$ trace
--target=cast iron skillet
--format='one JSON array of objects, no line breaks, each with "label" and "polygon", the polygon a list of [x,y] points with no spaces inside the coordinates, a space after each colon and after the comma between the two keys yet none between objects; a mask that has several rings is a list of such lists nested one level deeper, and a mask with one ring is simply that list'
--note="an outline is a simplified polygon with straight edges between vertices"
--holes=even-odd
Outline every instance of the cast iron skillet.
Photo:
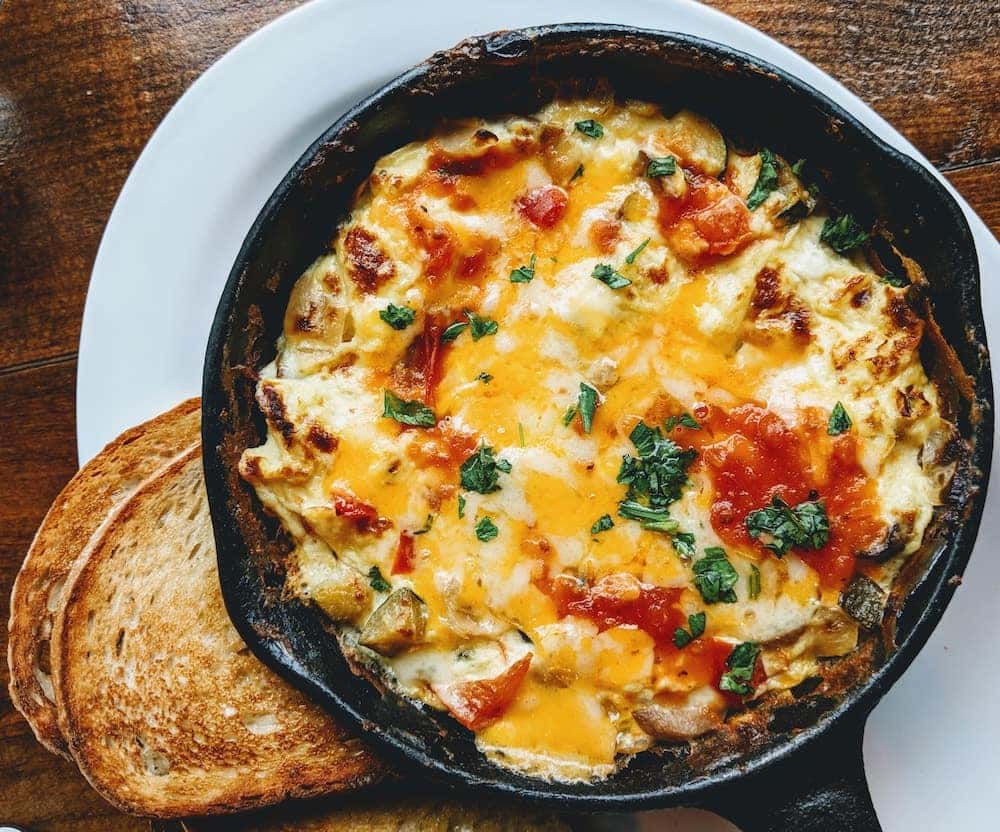
[{"label": "cast iron skillet", "polygon": [[[520,799],[566,811],[627,811],[671,805],[704,806],[730,818],[748,832],[759,830],[878,830],[865,779],[860,746],[867,714],[913,659],[944,611],[972,550],[985,496],[992,440],[992,393],[974,245],[961,211],[945,189],[917,163],[884,144],[836,104],[776,67],[721,45],[677,34],[597,24],[569,24],[493,34],[468,40],[407,72],[352,109],[313,144],[275,190],[246,237],[221,298],[207,349],[203,395],[204,459],[223,593],[235,626],[258,657],[337,716],[351,723],[398,765],[418,767],[437,782]],[[425,134],[442,116],[532,113],[555,93],[586,92],[597,77],[608,78],[620,95],[692,107],[713,119],[727,136],[823,164],[823,190],[867,222],[880,217],[900,249],[924,267],[937,320],[971,381],[958,420],[971,449],[958,466],[949,510],[938,522],[916,564],[908,595],[891,600],[884,629],[895,634],[897,649],[870,646],[864,672],[801,696],[794,704],[760,711],[760,721],[733,737],[726,748],[667,748],[641,754],[610,779],[588,785],[551,784],[498,768],[475,750],[472,735],[446,716],[382,694],[350,671],[318,613],[280,594],[282,534],[235,472],[239,454],[263,438],[264,423],[252,397],[256,371],[271,359],[291,287],[304,268],[326,248],[356,189],[382,154]]]}]

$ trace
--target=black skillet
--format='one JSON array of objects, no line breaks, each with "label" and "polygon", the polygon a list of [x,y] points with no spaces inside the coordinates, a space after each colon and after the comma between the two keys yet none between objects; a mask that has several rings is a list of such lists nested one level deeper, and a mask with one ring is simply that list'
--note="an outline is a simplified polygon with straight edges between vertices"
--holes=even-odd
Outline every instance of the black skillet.
[{"label": "black skillet", "polygon": [[[745,830],[878,830],[865,778],[860,747],[867,714],[914,658],[943,613],[973,548],[984,499],[992,443],[992,395],[975,248],[962,212],[941,184],[921,165],[884,144],[839,106],[784,71],[718,44],[682,35],[608,25],[568,24],[499,33],[471,39],[401,75],[345,115],[311,146],[277,187],[245,239],[218,307],[207,351],[203,393],[204,460],[223,592],[233,623],[258,657],[337,716],[354,725],[398,766],[420,769],[437,783],[518,799],[569,812],[619,812],[678,805],[706,807],[731,819]],[[958,405],[960,427],[971,451],[959,464],[949,503],[917,557],[906,595],[891,601],[882,630],[895,633],[896,649],[879,638],[864,674],[843,689],[799,690],[794,704],[760,709],[761,721],[727,748],[688,754],[684,747],[642,753],[610,778],[593,784],[563,785],[536,780],[496,767],[475,750],[472,735],[442,713],[417,709],[352,674],[317,612],[281,595],[281,533],[234,471],[241,451],[262,441],[264,422],[253,400],[254,372],[271,359],[290,289],[301,272],[329,243],[358,186],[381,155],[427,133],[442,116],[532,113],[555,93],[586,92],[597,77],[609,79],[618,95],[694,108],[748,146],[769,146],[788,158],[817,160],[823,191],[867,222],[879,217],[901,250],[924,266],[935,315],[974,389]]]}]

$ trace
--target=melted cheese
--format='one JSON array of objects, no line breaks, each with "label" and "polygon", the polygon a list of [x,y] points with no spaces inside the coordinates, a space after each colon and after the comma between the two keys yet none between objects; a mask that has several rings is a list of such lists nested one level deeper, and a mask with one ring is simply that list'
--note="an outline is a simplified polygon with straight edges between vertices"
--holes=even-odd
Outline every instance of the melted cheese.
[{"label": "melted cheese", "polygon": [[[850,414],[872,522],[903,534],[902,556],[916,550],[950,471],[922,453],[950,431],[917,353],[921,322],[901,309],[903,291],[882,283],[862,259],[837,254],[819,239],[824,215],[789,225],[778,216],[803,189],[783,164],[783,185],[752,213],[742,206],[759,168],[757,157],[730,153],[724,185],[706,175],[716,161],[714,127],[689,113],[668,119],[650,105],[556,102],[532,119],[458,123],[429,141],[409,145],[380,160],[329,251],[308,269],[293,291],[275,361],[262,371],[259,396],[270,427],[265,445],[245,452],[241,471],[298,543],[289,586],[338,622],[347,644],[379,660],[402,693],[441,708],[440,685],[506,698],[476,728],[481,747],[497,761],[543,778],[588,779],[609,774],[620,759],[660,738],[695,736],[720,723],[728,702],[717,692],[718,658],[743,641],[762,644],[765,679],[755,693],[792,686],[815,671],[817,657],[850,652],[858,632],[837,607],[839,591],[802,551],[777,559],[756,542],[728,543],[714,514],[718,486],[706,448],[669,513],[702,552],[722,545],[738,576],[733,603],[706,603],[670,536],[615,514],[625,492],[617,477],[633,425],[706,406],[726,413],[750,403],[805,436],[838,400]],[[561,611],[548,580],[569,575],[585,584],[670,592],[678,619],[706,611],[707,631],[685,653],[636,623],[607,622]],[[403,651],[384,656],[357,645],[389,592],[375,576],[416,593],[427,615],[424,635]],[[432,389],[400,390],[419,379],[422,331],[465,318],[466,309],[498,323],[497,333],[474,339],[469,328],[443,346]],[[511,465],[490,494],[461,489],[458,467],[478,442]],[[439,427],[405,429],[382,413],[385,390],[431,405]],[[600,392],[591,433],[564,419],[583,383]],[[809,443],[810,476],[824,483],[834,445],[827,438]],[[413,325],[393,329],[379,316],[390,302],[416,311]],[[661,181],[645,175],[649,157],[675,156],[677,171]],[[611,265],[631,283],[616,290],[591,276],[600,264]],[[709,200],[708,213],[666,216],[693,193]],[[526,658],[531,670],[501,696],[497,681]],[[887,586],[899,557],[864,571]],[[605,135],[595,140],[573,126],[586,118],[599,118]],[[495,537],[481,541],[475,530],[486,517],[499,529]],[[533,280],[513,283],[510,272],[534,262]],[[615,526],[594,535],[590,526],[607,513]],[[754,570],[760,572],[760,597],[748,595]],[[392,572],[405,545],[412,561]]]}]

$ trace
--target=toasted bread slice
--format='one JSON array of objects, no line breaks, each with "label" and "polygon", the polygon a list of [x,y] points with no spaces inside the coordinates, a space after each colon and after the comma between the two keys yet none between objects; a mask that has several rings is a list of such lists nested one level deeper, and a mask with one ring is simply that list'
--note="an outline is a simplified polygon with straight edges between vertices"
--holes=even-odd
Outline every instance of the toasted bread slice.
[{"label": "toasted bread slice", "polygon": [[457,800],[453,798],[422,796],[416,797],[411,786],[403,796],[394,794],[396,789],[380,789],[378,793],[351,799],[348,803],[331,807],[324,802],[312,805],[284,806],[274,810],[236,817],[183,822],[179,827],[186,832],[456,832],[460,830],[474,830],[478,832],[569,832],[570,827],[555,815],[514,806],[501,807],[488,801]]},{"label": "toasted bread slice", "polygon": [[51,643],[54,689],[61,729],[83,774],[106,799],[126,812],[148,816],[173,817],[214,814],[273,804],[286,798],[324,794],[373,782],[383,775],[382,765],[362,744],[305,697],[267,669],[249,652],[228,618],[219,589],[215,549],[198,447],[141,487],[93,541],[89,555],[75,564],[63,594],[64,607],[56,614]]},{"label": "toasted bread slice", "polygon": [[27,720],[38,740],[51,751],[69,756],[67,747],[58,727],[49,670],[49,641],[54,610],[58,609],[65,580],[73,564],[99,526],[146,480],[198,441],[200,420],[200,399],[194,398],[142,425],[127,431],[108,445],[70,480],[48,511],[34,539],[12,588],[9,624],[8,656],[11,700]]}]

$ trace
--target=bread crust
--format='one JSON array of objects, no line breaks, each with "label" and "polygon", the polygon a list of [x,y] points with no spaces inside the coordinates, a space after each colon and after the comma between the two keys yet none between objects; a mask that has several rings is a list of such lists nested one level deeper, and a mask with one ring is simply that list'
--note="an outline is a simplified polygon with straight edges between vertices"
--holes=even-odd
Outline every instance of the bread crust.
[{"label": "bread crust", "polygon": [[215,549],[202,472],[200,447],[195,447],[143,485],[94,537],[87,557],[77,560],[67,580],[62,609],[56,613],[51,643],[54,689],[60,726],[81,772],[110,803],[131,814],[170,818],[232,812],[362,786],[382,778],[385,769],[375,756],[322,710],[258,662],[239,637],[228,618],[218,584]]},{"label": "bread crust", "polygon": [[49,640],[54,612],[59,606],[63,587],[73,565],[103,522],[144,482],[198,441],[200,425],[200,398],[191,398],[149,421],[123,433],[80,469],[62,490],[43,519],[13,584],[8,629],[9,690],[13,704],[24,716],[39,742],[52,752],[69,758],[68,748],[58,726],[49,670]]}]

